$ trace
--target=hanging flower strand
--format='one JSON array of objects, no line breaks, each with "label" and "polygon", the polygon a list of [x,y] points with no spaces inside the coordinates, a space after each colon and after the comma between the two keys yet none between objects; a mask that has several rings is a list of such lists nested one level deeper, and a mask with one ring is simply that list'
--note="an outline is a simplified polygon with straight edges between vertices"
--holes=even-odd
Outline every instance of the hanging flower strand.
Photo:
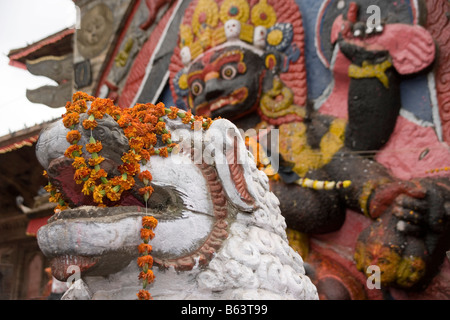
[{"label": "hanging flower strand", "polygon": [[140,255],[137,260],[137,264],[142,270],[139,275],[139,279],[142,280],[143,288],[137,294],[138,300],[151,300],[152,298],[150,294],[145,288],[154,281],[155,277],[153,271],[150,269],[153,265],[153,259],[150,253],[152,249],[151,245],[149,245],[149,241],[154,238],[155,235],[153,231],[156,227],[158,222],[154,217],[150,216],[144,216],[142,220],[141,239],[144,241],[138,246],[138,250]]}]

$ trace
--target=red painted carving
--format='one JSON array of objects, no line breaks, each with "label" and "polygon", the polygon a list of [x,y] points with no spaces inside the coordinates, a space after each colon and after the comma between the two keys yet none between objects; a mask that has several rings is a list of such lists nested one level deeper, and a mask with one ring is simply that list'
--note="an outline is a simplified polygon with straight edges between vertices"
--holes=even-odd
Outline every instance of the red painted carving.
[{"label": "red painted carving", "polygon": [[[119,37],[115,43],[115,47],[112,53],[107,61],[107,64],[103,72],[96,88],[94,91],[96,96],[99,96],[100,89],[104,83],[106,85],[106,80],[111,70],[114,63],[114,57],[118,54],[121,45],[125,38],[127,31],[131,24],[133,20],[135,14],[139,8],[139,1],[136,1],[132,10],[126,20],[125,24],[121,32]],[[116,91],[110,98],[114,98],[114,100],[118,98]]]},{"label": "red painted carving", "polygon": [[122,93],[118,101],[118,105],[123,108],[129,108],[138,91],[145,76],[147,67],[148,66],[155,49],[163,33],[165,28],[171,17],[176,6],[174,4],[166,13],[159,22],[147,41],[143,46],[135,60],[125,84],[123,88]]},{"label": "red painted carving", "polygon": [[170,0],[146,0],[146,4],[149,11],[149,16],[145,22],[139,26],[142,30],[147,30],[154,22],[156,18],[156,16],[160,8],[165,4],[170,2]]},{"label": "red painted carving", "polygon": [[428,14],[426,27],[436,41],[439,50],[437,68],[435,76],[436,88],[443,134],[443,140],[450,144],[450,23],[449,19],[450,7],[450,2],[446,0],[427,0],[426,3]]}]

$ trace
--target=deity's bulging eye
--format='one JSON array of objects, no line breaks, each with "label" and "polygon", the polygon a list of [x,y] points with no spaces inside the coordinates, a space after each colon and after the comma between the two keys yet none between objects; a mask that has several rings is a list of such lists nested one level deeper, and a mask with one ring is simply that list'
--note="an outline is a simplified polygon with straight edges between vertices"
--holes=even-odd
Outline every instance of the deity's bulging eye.
[{"label": "deity's bulging eye", "polygon": [[235,77],[237,73],[237,69],[233,66],[231,65],[227,65],[223,67],[221,71],[221,77],[226,80],[231,80]]},{"label": "deity's bulging eye", "polygon": [[197,80],[191,84],[191,91],[194,96],[196,96],[200,95],[203,91],[203,83],[201,81]]}]

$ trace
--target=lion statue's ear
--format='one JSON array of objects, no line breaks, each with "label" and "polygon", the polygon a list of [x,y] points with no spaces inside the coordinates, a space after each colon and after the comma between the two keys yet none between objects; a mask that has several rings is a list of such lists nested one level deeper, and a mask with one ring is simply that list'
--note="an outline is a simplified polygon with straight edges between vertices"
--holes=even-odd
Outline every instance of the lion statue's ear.
[{"label": "lion statue's ear", "polygon": [[255,160],[249,153],[245,145],[244,139],[236,126],[229,121],[224,119],[219,119],[214,121],[204,136],[208,148],[204,153],[204,161],[211,164],[213,163],[216,168],[219,177],[222,182],[224,190],[228,198],[235,207],[245,212],[251,212],[255,210],[255,195],[258,190],[254,190],[253,173],[256,168]]}]

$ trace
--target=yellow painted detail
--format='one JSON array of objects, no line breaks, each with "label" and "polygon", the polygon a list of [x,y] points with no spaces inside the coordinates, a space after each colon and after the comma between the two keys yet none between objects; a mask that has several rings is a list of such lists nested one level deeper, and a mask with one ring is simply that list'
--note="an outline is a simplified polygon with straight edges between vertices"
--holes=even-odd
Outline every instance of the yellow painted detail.
[{"label": "yellow painted detail", "polygon": [[180,27],[180,47],[189,46],[192,44],[193,40],[193,36],[191,27],[188,25],[184,25],[183,23]]},{"label": "yellow painted detail", "polygon": [[223,25],[222,27],[219,27],[213,30],[212,34],[211,45],[214,47],[223,43],[227,41],[226,35],[225,32]]},{"label": "yellow painted detail", "polygon": [[[218,24],[219,18],[219,10],[218,6],[216,2],[212,0],[199,0],[194,12],[192,19],[192,29],[194,33],[198,36],[200,36],[202,31],[202,25],[205,24],[209,27],[215,28]],[[204,21],[201,20],[204,19]]]},{"label": "yellow painted detail", "polygon": [[189,89],[188,88],[187,74],[182,74],[179,79],[178,84],[179,88],[183,90]]},{"label": "yellow painted detail", "polygon": [[260,0],[258,4],[257,4],[252,8],[251,15],[251,19],[252,23],[256,26],[263,26],[267,28],[269,28],[273,26],[277,21],[277,16],[275,11],[274,8],[267,3],[267,0]]},{"label": "yellow painted detail", "polygon": [[300,254],[303,259],[307,258],[309,254],[309,236],[296,230],[287,228],[286,231],[287,236],[289,244],[294,250]]},{"label": "yellow painted detail", "polygon": [[336,152],[342,148],[344,144],[345,135],[346,121],[342,119],[335,119],[330,126],[329,130],[322,138],[320,144],[320,149],[322,156],[321,162],[321,166],[328,164],[331,160]]},{"label": "yellow painted detail", "polygon": [[[245,0],[225,0],[222,4],[220,10],[220,20],[224,23],[230,19],[234,19],[239,21],[242,23],[246,23],[248,20],[250,16],[250,7],[247,1]],[[237,9],[237,14],[235,15],[230,15],[229,13],[231,8],[233,8],[233,7]]]},{"label": "yellow painted detail", "polygon": [[252,25],[243,23],[242,22],[241,27],[240,39],[246,42],[251,43],[253,42],[254,28]]},{"label": "yellow painted detail", "polygon": [[314,149],[307,143],[306,125],[301,122],[295,122],[280,125],[279,129],[280,147],[280,152],[285,160],[293,164],[293,171],[303,178],[309,170],[318,170],[330,162],[334,155],[344,144],[345,121],[337,118],[331,125],[328,132],[323,136],[318,149]]},{"label": "yellow painted detail", "polygon": [[386,70],[392,67],[392,63],[388,59],[382,63],[378,64],[371,64],[365,60],[362,64],[362,67],[352,64],[349,68],[348,73],[349,77],[356,79],[369,78],[376,78],[387,88],[389,88],[389,80],[385,73]]},{"label": "yellow painted detail", "polygon": [[[294,114],[302,118],[306,117],[306,109],[294,104],[294,96],[292,91],[289,87],[285,86],[279,78],[275,77],[273,81],[273,85],[272,89],[262,94],[260,105],[260,109],[263,114],[270,118],[276,118],[284,116],[290,114]],[[268,63],[267,59],[273,59],[270,54],[266,59],[266,64]]]},{"label": "yellow painted detail", "polygon": [[283,34],[281,30],[277,29],[276,29],[274,30],[273,30],[268,34],[267,39],[268,44],[272,46],[276,46],[280,44],[282,42],[283,38]]}]

